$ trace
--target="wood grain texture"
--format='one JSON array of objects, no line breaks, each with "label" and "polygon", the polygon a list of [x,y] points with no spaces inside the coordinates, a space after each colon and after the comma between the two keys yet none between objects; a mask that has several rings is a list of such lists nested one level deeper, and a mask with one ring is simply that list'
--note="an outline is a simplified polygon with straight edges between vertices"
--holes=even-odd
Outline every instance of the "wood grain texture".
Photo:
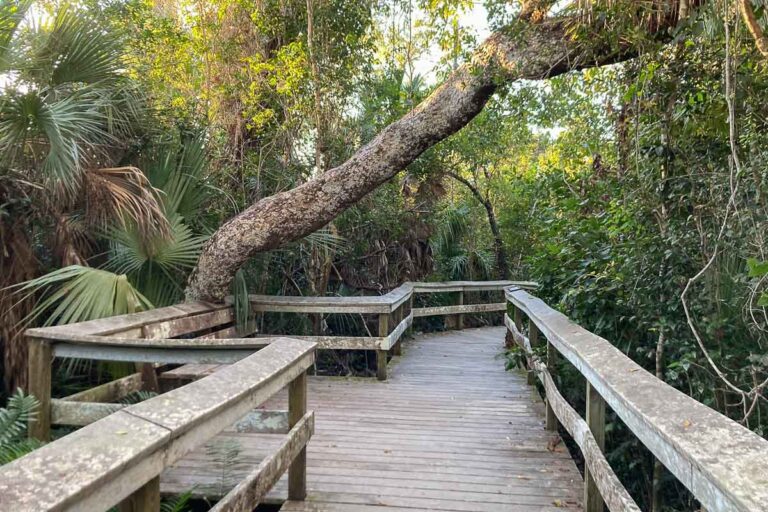
[{"label": "wood grain texture", "polygon": [[74,402],[66,400],[56,399],[51,400],[51,423],[58,425],[84,426],[99,420],[113,413],[126,407],[126,404],[112,403],[88,402]]},{"label": "wood grain texture", "polygon": [[537,324],[541,332],[566,360],[573,364],[612,409],[638,438],[693,494],[709,511],[749,511],[764,510],[768,499],[768,442],[760,436],[663,382],[637,364],[606,340],[586,330],[526,291],[511,289],[506,292],[507,298]]},{"label": "wood grain texture", "polygon": [[[602,399],[587,383],[587,400],[592,402],[592,409],[588,408],[588,417],[595,426],[601,426],[600,430],[595,433],[590,429],[590,425],[583,419],[578,414],[562,396],[556,386],[548,367],[536,358],[529,357],[530,364],[533,370],[528,376],[536,375],[544,387],[546,396],[546,430],[555,430],[558,419],[580,448],[586,464],[584,480],[584,508],[589,512],[602,511],[606,502],[611,512],[639,512],[640,510],[612,469],[603,453],[604,441],[605,408]],[[533,342],[519,331],[515,323],[506,315],[505,320],[506,326],[516,344],[530,353]],[[554,361],[553,349],[548,342],[547,362]],[[538,338],[538,329],[534,326],[531,331]]]},{"label": "wood grain texture", "polygon": [[[288,415],[289,426],[293,429],[304,418],[307,408],[307,373],[303,372],[292,381],[288,388],[288,402],[289,404]],[[303,445],[291,458],[288,477],[288,494],[290,499],[303,500],[306,496],[306,449]]]},{"label": "wood grain texture", "polygon": [[163,469],[204,443],[282,389],[314,363],[314,344],[282,338],[277,340],[266,349],[202,380],[123,409],[40,448],[22,458],[0,467],[0,511],[29,512],[45,510],[107,510],[134,493],[161,473]]},{"label": "wood grain texture", "polygon": [[[589,426],[567,402],[558,391],[552,377],[545,366],[537,364],[537,374],[545,388],[550,406],[561,423],[581,449],[587,468],[584,487],[585,492],[584,501],[586,510],[602,510],[605,502],[611,512],[640,512],[640,509],[628,493],[610,466],[603,453],[604,437],[604,430],[598,433],[594,433]],[[593,420],[600,420],[600,411],[592,409]],[[604,404],[601,418],[604,425]]]},{"label": "wood grain texture", "polygon": [[418,317],[437,316],[470,313],[497,312],[501,312],[506,310],[506,303],[494,303],[490,304],[476,304],[456,305],[432,307],[413,308],[413,316]]},{"label": "wood grain texture", "polygon": [[159,512],[161,501],[159,477],[155,477],[118,505],[118,512]]},{"label": "wood grain texture", "polygon": [[[383,383],[370,378],[308,377],[308,409],[315,410],[315,433],[307,448],[307,501],[288,501],[281,509],[288,512],[351,511],[370,512],[427,511],[547,511],[580,510],[582,495],[582,478],[561,442],[553,451],[548,450],[553,435],[544,429],[543,404],[525,383],[525,375],[504,371],[503,362],[495,358],[503,350],[504,328],[484,328],[422,336],[403,342],[403,356],[391,359],[389,379]],[[228,491],[280,444],[282,437],[239,433],[228,430],[211,444],[234,443],[240,451],[235,461],[225,464],[212,460],[210,448],[196,450],[162,474],[162,493],[171,494],[193,489],[197,495],[216,499]],[[263,502],[282,503],[287,497],[287,478],[283,478]],[[284,392],[264,405],[272,409],[285,409],[288,399]]]},{"label": "wood grain texture", "polygon": [[51,389],[53,352],[51,343],[45,340],[27,337],[28,347],[28,393],[37,398],[39,405],[38,411],[34,419],[30,420],[28,432],[30,437],[43,441],[48,441],[50,437],[51,415]]},{"label": "wood grain texture", "polygon": [[314,430],[314,416],[311,411],[303,416],[291,429],[276,450],[262,461],[251,473],[236,486],[212,508],[210,512],[251,512],[286,471],[294,460],[302,453]]},{"label": "wood grain texture", "polygon": [[65,397],[61,400],[77,402],[109,402],[118,401],[131,393],[141,389],[142,379],[140,373],[135,373],[125,377],[111,381],[95,387]]},{"label": "wood grain texture", "polygon": [[[585,416],[586,422],[595,440],[596,445],[600,452],[604,452],[605,440],[605,403],[601,396],[594,389],[588,381],[586,384],[586,411]],[[591,470],[588,464],[585,473],[585,486],[584,507],[587,512],[603,512],[605,507],[604,502],[596,480],[599,477]]]}]

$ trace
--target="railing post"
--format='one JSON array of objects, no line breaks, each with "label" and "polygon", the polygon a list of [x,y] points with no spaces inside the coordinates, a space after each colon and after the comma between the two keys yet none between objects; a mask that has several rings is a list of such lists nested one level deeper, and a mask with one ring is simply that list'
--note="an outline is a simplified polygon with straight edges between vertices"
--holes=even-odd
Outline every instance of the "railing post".
[{"label": "railing post", "polygon": [[[460,313],[456,315],[456,324],[455,329],[459,330],[463,329],[464,321],[464,314]],[[464,291],[458,292],[457,305],[464,305]]]},{"label": "railing post", "polygon": [[[605,439],[605,401],[589,382],[586,383],[586,421],[601,451],[604,451]],[[585,467],[584,475],[585,479],[584,484],[584,508],[586,512],[603,512],[604,508],[604,503],[598,489],[595,481],[588,469]]]},{"label": "railing post", "polygon": [[[537,325],[532,321],[534,320],[529,319],[529,331],[528,336],[532,351],[538,344],[538,339],[539,331]],[[527,381],[528,385],[532,385],[536,382],[535,369],[533,363],[533,356],[528,360],[531,362],[527,376]]]},{"label": "railing post", "polygon": [[53,352],[50,341],[28,337],[28,393],[34,396],[39,401],[39,407],[35,419],[30,422],[29,429],[29,437],[48,442],[50,438],[51,416],[51,383]]},{"label": "railing post", "polygon": [[522,334],[523,330],[522,325],[522,311],[520,308],[513,304],[514,316],[514,318],[513,318],[515,326],[520,333]]},{"label": "railing post", "polygon": [[119,512],[152,512],[159,511],[161,503],[160,492],[160,477],[156,476],[124,500],[118,506]]},{"label": "railing post", "polygon": [[159,380],[156,371],[154,363],[136,363],[135,368],[141,375],[142,384],[141,388],[142,390],[156,393],[160,392]]},{"label": "railing post", "polygon": [[[405,302],[396,309],[394,313],[393,324],[393,329],[398,327],[404,318]],[[402,335],[395,343],[392,348],[392,354],[396,356],[402,355],[401,344]]]},{"label": "railing post", "polygon": [[[547,341],[547,355],[546,366],[550,375],[554,380],[556,373],[557,351],[551,342]],[[550,431],[557,431],[557,417],[549,401],[549,397],[546,397],[546,429]]]},{"label": "railing post", "polygon": [[[377,357],[377,379],[383,381],[387,379],[387,361],[388,351],[386,350],[380,349],[376,351]],[[379,337],[386,337],[389,333],[389,313],[379,313]]]},{"label": "railing post", "polygon": [[[405,302],[407,302],[407,307],[405,311],[406,316],[412,314],[413,306],[413,296],[414,292],[412,290],[409,299]],[[409,336],[412,334],[413,324],[411,324],[406,331],[406,332]]]},{"label": "railing post", "polygon": [[[305,370],[289,384],[289,410],[288,414],[289,428],[292,428],[305,416],[307,407],[307,374]],[[304,447],[295,458],[289,468],[288,485],[288,496],[289,500],[304,500],[306,497],[306,447]]]}]

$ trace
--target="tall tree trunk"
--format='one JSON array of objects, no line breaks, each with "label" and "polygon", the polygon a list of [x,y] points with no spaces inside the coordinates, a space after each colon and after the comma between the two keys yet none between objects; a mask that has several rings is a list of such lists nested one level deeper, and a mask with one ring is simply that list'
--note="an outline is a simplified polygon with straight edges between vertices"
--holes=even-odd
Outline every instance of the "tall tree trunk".
[{"label": "tall tree trunk", "polygon": [[742,17],[747,27],[755,42],[756,47],[763,56],[763,57],[768,58],[768,40],[756,16],[750,0],[738,0],[738,3]]},{"label": "tall tree trunk", "polygon": [[473,183],[456,173],[449,171],[445,174],[466,186],[477,200],[483,205],[486,210],[489,225],[494,241],[494,250],[498,275],[499,279],[509,279],[510,273],[504,242],[498,224],[493,206],[490,200],[482,195],[479,189]]},{"label": "tall tree trunk", "polygon": [[[399,120],[391,124],[344,163],[291,190],[260,200],[221,226],[207,242],[189,282],[186,294],[188,299],[220,300],[226,295],[235,272],[253,255],[301,238],[325,225],[379,186],[392,178],[426,150],[462,128],[480,112],[499,84],[525,79],[545,79],[572,71],[621,61],[636,55],[638,50],[630,42],[637,38],[573,37],[572,19],[546,19],[537,24],[522,20],[490,36],[475,52],[469,62],[456,69],[443,84],[419,105]],[[663,20],[654,19],[649,30],[664,37],[677,15],[673,13]]]}]

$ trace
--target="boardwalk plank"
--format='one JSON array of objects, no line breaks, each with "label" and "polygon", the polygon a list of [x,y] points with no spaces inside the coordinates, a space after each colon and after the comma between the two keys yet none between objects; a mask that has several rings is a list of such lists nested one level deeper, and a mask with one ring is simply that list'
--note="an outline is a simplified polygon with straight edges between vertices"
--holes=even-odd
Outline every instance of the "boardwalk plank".
[{"label": "boardwalk plank", "polygon": [[[316,432],[308,447],[307,501],[286,502],[281,509],[286,512],[346,512],[495,511],[516,512],[580,510],[582,479],[574,463],[560,442],[555,452],[548,449],[555,435],[544,429],[544,406],[526,383],[525,374],[505,372],[497,355],[503,348],[503,328],[485,328],[417,336],[403,345],[403,354],[390,362],[388,382],[379,382],[374,379],[310,377],[308,390],[309,408],[316,413]],[[205,448],[195,451],[161,476],[161,492],[168,494],[194,489],[195,494],[217,500],[280,443],[280,436],[226,431]],[[284,477],[267,497],[266,502],[282,503],[287,495]],[[265,405],[271,409],[285,409],[287,401],[284,392]],[[219,460],[217,453],[227,446],[237,448],[233,460]]]}]

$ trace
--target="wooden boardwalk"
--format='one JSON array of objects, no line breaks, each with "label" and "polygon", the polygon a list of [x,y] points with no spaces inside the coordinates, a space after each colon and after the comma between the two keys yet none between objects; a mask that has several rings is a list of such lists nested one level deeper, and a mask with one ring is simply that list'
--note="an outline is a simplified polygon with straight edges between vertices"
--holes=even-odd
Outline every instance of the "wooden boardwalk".
[{"label": "wooden boardwalk", "polygon": [[[503,361],[496,358],[503,348],[504,327],[457,331],[419,336],[403,344],[403,355],[390,362],[390,379],[382,383],[374,379],[313,377],[309,379],[309,408],[316,411],[316,431],[308,446],[307,501],[285,503],[280,509],[287,512],[354,511],[368,512],[383,511],[553,511],[581,509],[582,478],[559,438],[544,430],[543,405],[521,373],[504,372]],[[281,436],[226,432],[161,474],[161,488],[164,493],[176,493],[193,489],[195,494],[214,499],[227,491],[277,445]],[[284,480],[269,494],[269,502],[282,502],[287,491]],[[286,408],[284,396],[267,406],[269,409]]]}]

